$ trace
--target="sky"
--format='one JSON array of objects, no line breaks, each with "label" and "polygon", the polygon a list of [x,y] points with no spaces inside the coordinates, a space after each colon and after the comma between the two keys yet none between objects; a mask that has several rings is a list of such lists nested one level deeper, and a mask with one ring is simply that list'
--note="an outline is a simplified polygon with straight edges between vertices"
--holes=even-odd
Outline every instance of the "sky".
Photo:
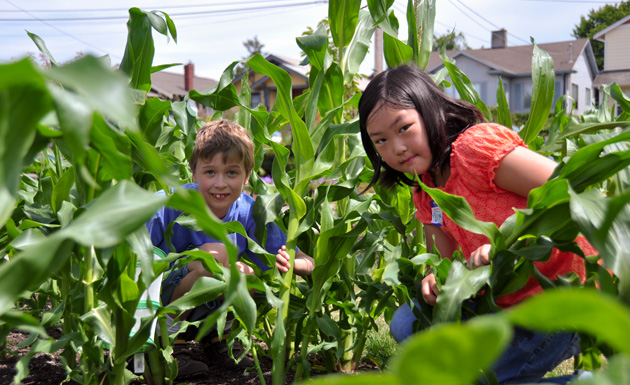
[{"label": "sky", "polygon": [[[263,52],[300,60],[300,51],[295,39],[309,28],[316,29],[318,22],[328,16],[327,0],[110,0],[103,2],[71,0],[0,0],[0,62],[15,60],[32,53],[37,56],[40,52],[25,31],[34,33],[43,39],[56,62],[66,62],[82,54],[109,55],[113,64],[119,64],[123,57],[127,36],[128,9],[133,6],[145,10],[160,10],[166,12],[173,20],[177,29],[177,43],[154,31],[155,52],[154,65],[192,62],[195,67],[195,75],[218,80],[224,69],[234,61],[242,59],[248,54],[242,42],[255,37],[264,45]],[[508,46],[530,44],[530,36],[538,43],[573,40],[571,32],[582,16],[587,16],[590,10],[618,2],[595,0],[436,0],[435,35],[442,35],[452,31],[464,33],[467,44],[472,48],[490,47],[491,31],[504,28],[508,31]],[[406,40],[406,19],[404,13],[408,0],[396,0],[392,8],[401,25],[398,38]],[[361,67],[361,73],[372,73],[374,58],[371,51]],[[183,66],[176,66],[167,71],[183,73]]]}]

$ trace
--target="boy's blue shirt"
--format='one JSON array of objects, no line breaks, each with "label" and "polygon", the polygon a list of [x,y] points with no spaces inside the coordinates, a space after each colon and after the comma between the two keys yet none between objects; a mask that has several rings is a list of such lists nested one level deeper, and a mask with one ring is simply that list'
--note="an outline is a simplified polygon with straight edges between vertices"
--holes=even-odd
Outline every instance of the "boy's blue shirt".
[{"label": "boy's blue shirt", "polygon": [[[152,244],[160,248],[166,253],[172,252],[179,253],[197,248],[205,243],[217,243],[221,242],[210,237],[202,231],[195,231],[187,228],[177,223],[173,224],[173,232],[172,243],[175,250],[170,250],[164,238],[164,230],[181,215],[182,211],[167,207],[163,207],[148,221],[146,225],[150,233]],[[256,224],[253,217],[253,208],[255,200],[246,193],[241,193],[240,197],[231,205],[225,217],[220,219],[225,223],[233,221],[237,221],[242,224],[248,236],[258,242],[254,235]],[[269,253],[275,255],[280,248],[286,244],[286,236],[274,222],[266,224],[267,231],[265,249]],[[246,238],[239,234],[228,234],[228,238],[237,246],[240,258],[245,252],[249,259],[264,271],[272,268],[263,263],[248,247]],[[197,183],[188,183],[182,186],[187,189],[197,190]],[[163,189],[155,194],[165,195]]]}]

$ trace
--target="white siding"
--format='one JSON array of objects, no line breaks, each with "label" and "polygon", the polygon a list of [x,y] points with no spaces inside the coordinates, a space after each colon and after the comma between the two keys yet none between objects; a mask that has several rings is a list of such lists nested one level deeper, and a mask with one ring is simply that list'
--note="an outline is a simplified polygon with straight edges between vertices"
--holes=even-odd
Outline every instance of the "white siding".
[{"label": "white siding", "polygon": [[607,71],[627,69],[630,69],[630,50],[629,46],[630,38],[630,22],[622,25],[605,34],[605,70]]},{"label": "white siding", "polygon": [[[581,115],[592,106],[594,94],[592,84],[593,74],[592,74],[586,58],[585,52],[583,52],[577,59],[573,69],[577,72],[570,75],[568,81],[568,85],[575,84],[578,86],[578,92],[577,109],[572,110],[574,115]],[[591,89],[591,101],[587,104],[585,100],[586,90],[587,88]],[[568,89],[569,95],[571,91],[571,88],[569,85]]]}]

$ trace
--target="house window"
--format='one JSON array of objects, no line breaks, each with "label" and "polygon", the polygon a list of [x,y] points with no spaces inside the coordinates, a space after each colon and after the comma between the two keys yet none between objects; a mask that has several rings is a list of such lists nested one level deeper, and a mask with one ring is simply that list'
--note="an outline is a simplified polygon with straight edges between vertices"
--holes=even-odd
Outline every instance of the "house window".
[{"label": "house window", "polygon": [[522,84],[517,82],[514,86],[514,109],[519,110],[523,109],[522,108]]},{"label": "house window", "polygon": [[477,91],[481,99],[481,100],[485,102],[486,98],[487,88],[486,82],[476,82],[478,83],[473,83],[473,85]]},{"label": "house window", "polygon": [[578,107],[579,93],[579,89],[577,84],[572,84],[572,88],[571,95],[574,101],[574,105],[577,110]]},{"label": "house window", "polygon": [[261,96],[260,92],[252,92],[251,95],[251,107],[254,108],[261,104]]},{"label": "house window", "polygon": [[523,100],[524,106],[523,104],[523,109],[527,109],[531,106],[532,96],[533,91],[532,90],[532,84],[524,84],[523,89]]},{"label": "house window", "polygon": [[555,108],[555,105],[557,101],[562,94],[561,83],[560,81],[556,81],[554,85],[554,99],[552,109]]},{"label": "house window", "polygon": [[591,90],[590,88],[586,88],[585,91],[585,106],[589,107],[592,104],[591,99]]}]

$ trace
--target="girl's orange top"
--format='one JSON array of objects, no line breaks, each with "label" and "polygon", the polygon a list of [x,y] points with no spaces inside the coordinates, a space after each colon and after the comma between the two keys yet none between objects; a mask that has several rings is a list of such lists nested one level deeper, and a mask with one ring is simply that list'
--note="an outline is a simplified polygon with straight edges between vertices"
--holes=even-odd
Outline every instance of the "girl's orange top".
[{"label": "girl's orange top", "polygon": [[[514,214],[514,208],[527,208],[527,198],[500,188],[494,184],[495,172],[502,158],[518,146],[526,147],[520,136],[513,131],[501,125],[492,123],[483,123],[471,127],[461,134],[453,144],[450,162],[451,174],[444,187],[438,187],[442,191],[465,198],[471,207],[477,220],[496,223],[498,227],[509,217]],[[540,272],[550,278],[570,272],[575,272],[584,282],[585,276],[584,260],[572,253],[564,253],[554,249],[548,261],[534,263]],[[481,245],[490,243],[486,236],[467,231],[459,227],[444,214],[441,228],[461,249],[466,258]],[[527,284],[519,291],[500,297],[497,302],[500,307],[507,308],[542,290],[534,278],[530,278]],[[431,198],[426,192],[415,192],[413,198],[417,209],[416,216],[422,223],[432,224]],[[597,252],[582,236],[576,240],[586,255],[593,255]],[[426,173],[422,175],[422,182],[429,187],[436,187],[432,177]]]}]

